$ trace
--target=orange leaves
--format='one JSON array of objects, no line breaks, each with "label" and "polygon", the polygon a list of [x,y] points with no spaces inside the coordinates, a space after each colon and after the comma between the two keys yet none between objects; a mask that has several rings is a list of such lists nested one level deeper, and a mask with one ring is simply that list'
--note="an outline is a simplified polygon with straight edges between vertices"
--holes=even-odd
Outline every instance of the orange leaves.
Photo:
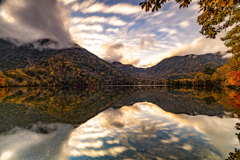
[{"label": "orange leaves", "polygon": [[5,79],[1,77],[0,78],[0,87],[4,87],[5,85]]},{"label": "orange leaves", "polygon": [[232,90],[229,95],[229,103],[239,108],[240,110],[240,93]]},{"label": "orange leaves", "polygon": [[0,83],[4,82],[4,78],[0,77]]},{"label": "orange leaves", "polygon": [[229,72],[228,75],[228,80],[230,84],[231,82],[231,85],[235,85],[240,86],[240,71],[237,71],[233,70]]},{"label": "orange leaves", "polygon": [[5,91],[0,91],[0,97],[2,97],[5,93]]},{"label": "orange leaves", "polygon": [[[146,1],[142,2],[139,4],[143,10],[145,7],[145,11],[147,12],[151,10],[153,11],[151,12],[158,11],[160,8],[161,10],[162,5],[166,3],[168,1],[166,0],[144,0]],[[176,0],[176,2],[180,4],[179,7],[180,8],[184,8],[189,6],[189,4],[193,1],[191,0]]]}]

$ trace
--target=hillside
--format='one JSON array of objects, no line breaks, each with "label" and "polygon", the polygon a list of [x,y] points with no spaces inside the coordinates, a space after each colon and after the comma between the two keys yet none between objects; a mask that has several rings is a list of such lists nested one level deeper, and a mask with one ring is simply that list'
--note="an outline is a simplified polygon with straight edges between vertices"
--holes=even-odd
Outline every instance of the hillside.
[{"label": "hillside", "polygon": [[142,74],[146,71],[145,70],[144,68],[138,68],[132,65],[125,65],[119,62],[113,62],[112,64],[123,71],[137,78],[142,78]]},{"label": "hillside", "polygon": [[36,65],[43,61],[54,57],[59,56],[74,64],[80,69],[104,84],[111,84],[129,81],[133,81],[135,78],[129,74],[125,72],[111,64],[99,58],[95,55],[83,48],[78,45],[74,45],[72,48],[64,49],[50,49],[50,45],[57,45],[57,42],[52,41],[47,39],[39,40],[28,44],[20,45],[22,46],[17,46],[6,40],[0,39],[0,46],[2,47],[0,50],[0,70],[6,71],[9,70],[13,70],[21,68],[26,69],[24,68],[38,67],[34,65]]},{"label": "hillside", "polygon": [[0,57],[2,58],[3,57],[14,49],[17,48],[15,47],[17,46],[12,43],[8,41],[4,40],[0,38]]},{"label": "hillside", "polygon": [[[136,74],[132,74],[137,78],[140,77],[147,78],[168,79],[175,79],[190,78],[194,78],[194,76],[198,73],[203,71],[205,67],[209,67],[215,69],[216,69],[222,66],[227,60],[227,59],[221,57],[224,56],[219,53],[214,53],[216,54],[207,53],[209,54],[201,55],[192,55],[180,56],[176,56],[169,58],[167,58],[163,60],[154,66],[151,67],[146,69],[133,67],[129,67],[129,65],[115,65],[118,63],[112,63],[117,67],[128,73],[134,72]],[[134,75],[137,74],[137,76]]]},{"label": "hillside", "polygon": [[159,78],[167,78],[171,79],[186,78],[193,78],[196,73],[201,72],[202,72],[205,67],[210,67],[215,69],[221,67],[227,60],[228,59],[223,59],[221,54],[219,53],[212,54],[208,53],[210,54],[200,55],[195,55],[177,56],[165,59],[156,65],[148,69],[147,72],[152,75],[154,75]]},{"label": "hillside", "polygon": [[78,85],[82,86],[83,85],[95,85],[100,82],[95,78],[88,73],[78,68],[77,69],[77,65],[67,60],[61,56],[58,56],[42,61],[38,64],[34,65],[31,67],[23,69],[18,69],[9,71],[5,71],[1,72],[0,70],[0,83],[1,81],[0,86],[53,86],[58,85],[56,86],[69,85],[74,85],[74,86]]},{"label": "hillside", "polygon": [[67,61],[69,61],[75,65],[76,67],[85,72],[94,79],[100,83],[97,84],[129,84],[130,81],[133,82],[137,79],[184,79],[188,78],[192,79],[197,73],[202,72],[205,67],[210,67],[215,69],[221,67],[228,59],[224,59],[220,53],[200,55],[195,55],[177,56],[165,59],[160,62],[154,66],[147,68],[138,68],[131,65],[125,65],[119,62],[114,62],[111,64],[101,59],[87,50],[76,44],[72,47],[67,49],[50,49],[53,47],[58,45],[58,43],[54,41],[47,39],[43,39],[26,44],[22,45],[16,45],[12,43],[13,41],[19,44],[18,40],[7,38],[9,39],[0,39],[0,70],[5,71],[19,69],[25,69],[33,67],[37,68],[36,65],[45,60],[55,57],[60,56]]}]

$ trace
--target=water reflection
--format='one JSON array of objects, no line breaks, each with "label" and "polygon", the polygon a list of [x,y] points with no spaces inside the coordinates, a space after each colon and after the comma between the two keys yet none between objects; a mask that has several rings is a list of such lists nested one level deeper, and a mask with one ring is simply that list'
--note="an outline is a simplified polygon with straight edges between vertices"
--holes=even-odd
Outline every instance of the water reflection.
[{"label": "water reflection", "polygon": [[89,159],[89,157],[99,159],[122,159],[126,158],[135,159],[140,159],[144,158],[149,159],[216,159],[221,159],[226,158],[229,152],[233,150],[238,142],[234,134],[234,127],[238,120],[239,119],[222,119],[218,117],[198,116],[193,116],[182,114],[176,114],[164,111],[156,105],[148,102],[144,102],[142,103],[137,103],[132,106],[125,106],[120,109],[113,109],[111,108],[101,113],[77,128],[72,132],[68,143],[65,147],[64,150],[70,157],[80,159]]},{"label": "water reflection", "polygon": [[158,159],[224,159],[229,157],[229,153],[237,149],[232,155],[237,155],[239,152],[239,142],[236,133],[235,125],[239,122],[240,113],[239,106],[239,92],[232,90],[203,90],[173,89],[169,90],[161,87],[145,87],[107,87],[85,88],[6,88],[0,89],[0,159],[65,159]]},{"label": "water reflection", "polygon": [[[66,124],[62,124],[56,123],[47,125],[38,123],[31,126],[30,128],[26,129],[18,127],[15,127],[5,133],[0,135],[0,152],[1,150],[0,159],[3,160],[8,160],[12,159],[21,160],[34,159],[38,160],[45,159],[68,159],[68,157],[61,152],[64,142],[68,139],[70,132],[74,129],[73,126]],[[47,134],[45,134],[47,130]]]},{"label": "water reflection", "polygon": [[187,90],[177,91],[168,91],[161,87],[105,87],[99,88],[75,88],[77,89],[66,88],[0,88],[0,133],[10,129],[15,126],[26,127],[30,124],[36,123],[40,121],[44,123],[68,123],[76,125],[76,126],[87,121],[87,120],[110,107],[116,108],[120,108],[125,105],[131,105],[138,102],[142,102],[146,101],[151,102],[157,105],[161,108],[167,111],[179,114],[184,113],[184,114],[195,115],[201,114],[205,115],[222,117],[226,116],[222,105],[217,103],[207,104],[203,99],[196,97],[192,90],[186,91]]}]

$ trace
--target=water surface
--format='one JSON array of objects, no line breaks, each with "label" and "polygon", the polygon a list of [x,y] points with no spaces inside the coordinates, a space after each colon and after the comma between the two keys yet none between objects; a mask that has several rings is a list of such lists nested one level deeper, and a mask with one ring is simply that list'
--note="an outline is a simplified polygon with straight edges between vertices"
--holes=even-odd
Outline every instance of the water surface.
[{"label": "water surface", "polygon": [[161,87],[99,87],[97,88],[17,88],[0,89],[0,159],[70,159],[72,160],[79,159],[155,159],[159,160],[166,159],[227,159],[230,152],[234,152],[235,148],[239,149],[239,141],[236,135],[239,131],[235,127],[239,120],[239,116],[238,99],[233,99],[239,95],[232,91],[214,91],[183,89],[174,90]]}]

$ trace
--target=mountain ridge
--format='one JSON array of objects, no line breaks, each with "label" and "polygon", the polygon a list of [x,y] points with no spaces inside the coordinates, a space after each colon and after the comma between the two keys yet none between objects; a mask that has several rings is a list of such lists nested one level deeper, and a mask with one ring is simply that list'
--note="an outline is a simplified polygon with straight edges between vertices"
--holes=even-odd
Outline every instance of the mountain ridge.
[{"label": "mountain ridge", "polygon": [[[20,46],[16,46],[0,38],[0,41],[3,47],[0,51],[0,70],[6,71],[9,70],[13,70],[17,69],[22,68],[22,69],[29,68],[41,62],[57,56],[60,56],[73,63],[79,68],[100,81],[107,80],[109,81],[103,84],[113,84],[113,82],[126,81],[130,80],[132,81],[136,79],[134,77],[124,72],[120,69],[111,64],[106,61],[101,59],[97,56],[90,52],[86,49],[76,44],[72,48],[59,49],[55,49],[47,48],[40,50],[32,47],[32,44],[25,44]],[[55,43],[48,40],[43,40],[41,44],[41,41],[38,41],[39,44],[43,45],[50,42]]]},{"label": "mountain ridge", "polygon": [[216,69],[222,66],[227,60],[224,55],[219,52],[213,54],[209,53],[203,55],[199,55],[193,54],[182,56],[177,56],[166,58],[157,64],[151,67],[147,68],[139,68],[134,66],[130,64],[125,65],[119,62],[108,63],[108,62],[100,58],[86,49],[76,44],[74,44],[71,48],[59,49],[53,49],[50,47],[58,45],[58,42],[48,39],[41,39],[30,43],[26,43],[18,46],[11,41],[19,42],[17,41],[19,40],[3,39],[0,38],[0,70],[13,70],[21,68],[28,68],[41,62],[42,61],[47,60],[56,56],[61,56],[72,62],[77,65],[78,68],[82,69],[86,72],[100,80],[104,79],[108,76],[108,79],[115,79],[115,81],[119,81],[116,79],[129,79],[133,80],[140,79],[183,79],[188,78],[192,79],[197,73],[201,72],[206,67],[210,67]]},{"label": "mountain ridge", "polygon": [[192,79],[197,73],[202,72],[205,67],[209,67],[215,69],[216,69],[222,66],[227,60],[227,58],[224,58],[225,54],[221,54],[220,52],[215,52],[217,53],[208,53],[203,55],[199,55],[193,54],[181,56],[177,56],[166,58],[161,61],[157,64],[151,67],[147,68],[140,68],[136,67],[122,64],[120,66],[118,63],[114,62],[113,64],[128,73],[133,72],[137,73],[139,78],[140,77],[155,79],[179,79],[188,78]]}]

